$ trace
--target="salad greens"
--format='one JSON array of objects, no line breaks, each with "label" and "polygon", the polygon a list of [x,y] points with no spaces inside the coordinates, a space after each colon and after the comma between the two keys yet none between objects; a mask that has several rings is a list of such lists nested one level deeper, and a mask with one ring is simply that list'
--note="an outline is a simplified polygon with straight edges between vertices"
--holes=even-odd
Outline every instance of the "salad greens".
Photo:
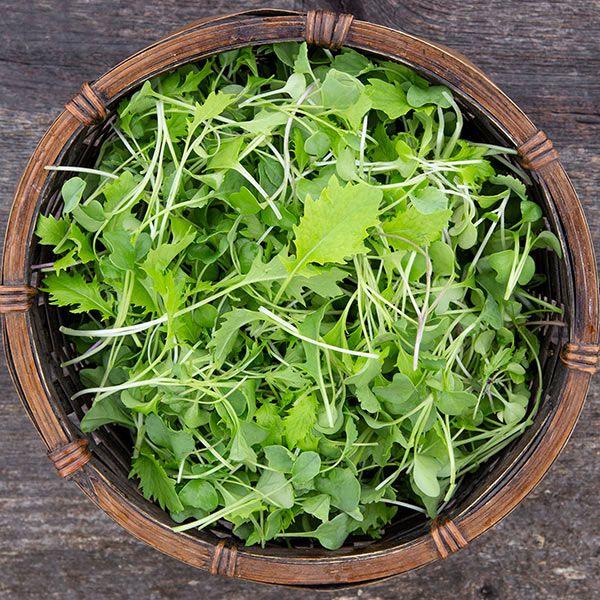
[{"label": "salad greens", "polygon": [[144,495],[168,510],[180,530],[224,526],[251,545],[273,540],[311,538],[327,548],[338,548],[350,534],[377,537],[396,515],[418,511],[433,517],[453,496],[462,477],[497,453],[530,426],[540,399],[537,327],[559,310],[530,291],[545,280],[536,270],[533,249],[561,250],[557,239],[544,228],[541,209],[528,197],[526,176],[510,159],[511,149],[465,140],[463,114],[448,88],[431,84],[403,65],[370,58],[347,48],[336,54],[294,42],[224,53],[197,65],[188,65],[147,82],[118,108],[118,116],[93,168],[48,167],[76,173],[62,185],[63,213],[39,217],[36,233],[41,243],[52,247],[56,260],[44,269],[43,287],[53,304],[69,308],[71,325],[61,329],[75,344],[78,355],[66,364],[80,364],[81,392],[91,405],[80,426],[87,433],[110,423],[128,428],[132,441],[131,473]]}]

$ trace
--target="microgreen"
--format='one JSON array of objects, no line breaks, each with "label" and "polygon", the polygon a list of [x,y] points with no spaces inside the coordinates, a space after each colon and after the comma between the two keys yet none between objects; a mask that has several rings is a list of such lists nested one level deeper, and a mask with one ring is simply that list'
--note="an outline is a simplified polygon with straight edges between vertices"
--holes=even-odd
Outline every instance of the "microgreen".
[{"label": "microgreen", "polygon": [[73,396],[90,399],[81,427],[85,433],[115,423],[131,435],[131,472],[144,496],[169,511],[179,531],[223,524],[249,545],[310,539],[327,548],[339,548],[351,534],[376,538],[397,515],[413,512],[435,516],[454,495],[463,478],[521,434],[531,422],[540,400],[540,369],[535,326],[561,310],[537,296],[533,288],[545,281],[535,262],[541,252],[561,251],[559,240],[544,228],[541,208],[532,200],[508,149],[466,139],[460,107],[446,87],[431,84],[407,67],[373,59],[346,48],[337,54],[292,43],[232,51],[151,79],[118,106],[118,116],[92,167],[48,167],[69,176],[62,186],[63,214],[39,217],[36,232],[40,242],[52,248],[56,260],[44,266],[43,288],[51,303],[65,308],[66,325],[62,329],[77,349],[82,389]]}]

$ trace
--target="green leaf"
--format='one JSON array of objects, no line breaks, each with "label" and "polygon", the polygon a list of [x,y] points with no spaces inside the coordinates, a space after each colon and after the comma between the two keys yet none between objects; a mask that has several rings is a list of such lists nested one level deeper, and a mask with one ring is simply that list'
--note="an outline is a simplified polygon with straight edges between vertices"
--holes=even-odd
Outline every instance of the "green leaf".
[{"label": "green leaf", "polygon": [[227,199],[228,204],[229,204],[243,215],[251,215],[260,212],[261,207],[257,199],[248,188],[244,186],[239,191],[229,195]]},{"label": "green leaf", "polygon": [[201,509],[205,511],[210,512],[216,509],[219,503],[219,499],[214,487],[210,482],[197,479],[188,482],[180,491],[178,495],[180,500],[183,505]]},{"label": "green leaf", "polygon": [[114,266],[123,270],[134,270],[136,261],[136,250],[131,240],[131,234],[126,231],[113,231],[111,232],[104,232],[103,239],[110,251],[110,259]]},{"label": "green leaf", "polygon": [[408,376],[402,373],[395,373],[393,380],[385,385],[377,386],[373,387],[373,393],[385,403],[387,409],[393,414],[401,414],[405,411],[407,406],[412,402],[416,393],[416,388]]},{"label": "green leaf", "polygon": [[335,56],[332,62],[332,66],[335,70],[344,72],[354,76],[356,76],[370,69],[372,65],[368,58],[353,49],[347,48],[342,48],[341,52]]},{"label": "green leaf", "polygon": [[283,421],[284,430],[288,448],[293,449],[298,448],[302,448],[311,434],[313,426],[316,424],[317,416],[318,403],[316,399],[313,395],[306,395],[296,400]]},{"label": "green leaf", "polygon": [[61,189],[61,193],[64,203],[63,214],[66,215],[72,212],[81,200],[86,187],[86,182],[79,177],[73,177],[64,182]]},{"label": "green leaf", "polygon": [[222,169],[235,169],[239,164],[238,156],[244,143],[243,137],[239,136],[240,137],[229,138],[222,142],[220,147],[216,154],[210,159],[206,168],[215,170]]},{"label": "green leaf", "polygon": [[347,515],[343,513],[338,515],[330,521],[321,524],[315,531],[315,537],[322,546],[330,550],[334,550],[340,548],[353,528],[354,521]]},{"label": "green leaf", "polygon": [[166,508],[170,511],[175,513],[183,511],[183,506],[175,490],[175,481],[169,477],[163,467],[153,456],[142,454],[133,459],[130,477],[137,476],[140,481],[140,487],[144,495],[148,499],[154,499],[163,509]]},{"label": "green leaf", "polygon": [[[335,298],[344,294],[338,283],[349,275],[344,271],[336,267],[323,269],[310,265],[308,265],[301,270],[302,275],[296,275],[290,282],[287,289],[288,293],[301,301],[304,289],[307,289],[324,298]],[[294,270],[294,262],[285,263],[290,265],[290,271]]]},{"label": "green leaf", "polygon": [[192,129],[193,130],[201,123],[209,121],[222,114],[225,109],[233,103],[235,96],[231,94],[220,93],[211,92],[202,104],[197,104],[194,110]]},{"label": "green leaf", "polygon": [[99,283],[96,279],[89,282],[85,280],[81,273],[61,273],[60,275],[54,274],[47,275],[43,281],[42,290],[49,293],[51,304],[62,306],[71,306],[70,311],[76,314],[92,311],[99,311],[103,317],[112,317],[112,302],[104,298],[101,292]]},{"label": "green leaf", "polygon": [[451,247],[440,239],[436,241],[432,242],[429,248],[429,253],[433,269],[436,275],[449,276],[453,274],[455,269],[455,255]]},{"label": "green leaf", "polygon": [[331,142],[329,136],[322,131],[318,130],[307,138],[304,144],[304,150],[310,155],[320,158],[324,156],[329,150],[331,146]]},{"label": "green leaf", "polygon": [[414,207],[421,213],[425,215],[447,210],[448,206],[448,199],[445,193],[438,188],[432,186],[428,186],[411,194],[411,201]]},{"label": "green leaf", "polygon": [[302,74],[311,74],[312,70],[308,56],[308,51],[306,42],[302,42],[298,47],[298,52],[294,61],[294,72]]},{"label": "green leaf", "polygon": [[412,84],[408,90],[406,96],[406,100],[411,107],[419,108],[428,104],[436,105],[442,108],[449,108],[451,104],[447,97],[451,95],[450,90],[444,86],[429,86],[425,87],[420,85]]},{"label": "green leaf", "polygon": [[93,431],[104,425],[115,423],[121,425],[128,427],[133,427],[133,422],[130,416],[125,410],[123,405],[117,396],[114,395],[95,401],[90,409],[85,414],[81,422],[81,430],[86,433]]},{"label": "green leaf", "polygon": [[514,192],[517,196],[523,200],[527,200],[527,195],[526,188],[525,184],[520,180],[510,175],[492,175],[489,180],[493,184],[508,188],[509,189]]},{"label": "green leaf", "polygon": [[263,448],[268,465],[272,469],[285,473],[291,472],[294,461],[294,457],[288,449],[280,445],[273,445]]},{"label": "green leaf", "polygon": [[106,221],[106,217],[102,205],[96,200],[92,200],[84,205],[79,205],[74,208],[72,213],[74,220],[86,230],[92,232],[98,231]]},{"label": "green leaf", "polygon": [[[245,130],[254,135],[267,134],[277,127],[285,124],[289,118],[287,114],[283,112],[271,110],[261,110],[251,121],[241,122],[238,124]],[[226,167],[219,167],[222,168],[233,168],[233,164]],[[211,166],[217,168],[211,160]],[[235,156],[235,162],[237,162],[237,153]]]},{"label": "green leaf", "polygon": [[534,241],[532,245],[532,249],[539,248],[548,248],[554,250],[560,259],[563,255],[560,242],[556,236],[552,232],[548,231],[541,231],[537,236]]},{"label": "green leaf", "polygon": [[390,119],[396,119],[408,113],[411,109],[407,101],[406,94],[401,87],[384,81],[379,79],[369,79],[369,85],[364,89],[371,102],[373,110],[374,109],[383,111]]},{"label": "green leaf", "polygon": [[304,213],[299,225],[294,228],[298,264],[315,263],[319,264],[334,263],[344,263],[346,258],[368,251],[363,242],[367,236],[367,230],[378,223],[378,208],[382,198],[382,192],[363,183],[349,184],[342,188],[336,178],[332,177],[327,188],[322,192],[318,200],[306,199]]},{"label": "green leaf", "polygon": [[347,513],[355,511],[358,507],[360,499],[361,488],[359,482],[350,469],[344,468],[338,468],[329,472],[327,476],[318,478],[316,482],[316,486],[317,490],[330,496],[331,500],[331,505]]},{"label": "green leaf", "polygon": [[251,323],[265,319],[259,312],[243,309],[235,309],[223,315],[220,325],[209,342],[208,347],[212,350],[215,363],[218,368],[222,365],[233,348],[242,327]]},{"label": "green leaf", "polygon": [[322,102],[324,106],[335,109],[347,109],[358,100],[363,87],[362,83],[358,79],[347,73],[331,69],[327,73],[321,87]]},{"label": "green leaf", "polygon": [[535,222],[542,218],[542,210],[536,203],[526,200],[522,201],[520,206],[522,217],[524,222]]},{"label": "green leaf", "polygon": [[503,419],[505,423],[510,424],[514,424],[522,421],[525,416],[527,408],[516,402],[507,402],[504,406],[502,413]]},{"label": "green leaf", "polygon": [[161,418],[155,414],[150,414],[146,419],[146,432],[151,441],[158,446],[169,449],[178,461],[180,461],[195,451],[195,443],[192,435],[187,432],[180,430],[174,430],[167,426]]},{"label": "green leaf", "polygon": [[321,458],[316,452],[309,451],[303,452],[296,458],[292,468],[292,478],[294,486],[298,488],[306,487],[319,473],[321,466]]},{"label": "green leaf", "polygon": [[440,486],[437,477],[440,468],[440,464],[435,458],[422,454],[416,453],[414,457],[413,470],[413,475],[415,483],[419,490],[425,495],[431,497],[437,497],[440,493]]},{"label": "green leaf", "polygon": [[389,242],[395,249],[414,250],[414,245],[420,246],[427,246],[440,237],[443,230],[447,228],[451,214],[451,210],[443,210],[424,215],[410,205],[406,210],[398,212],[394,218],[383,223],[383,230],[388,236]]},{"label": "green leaf", "polygon": [[288,509],[294,507],[294,494],[292,485],[285,477],[282,473],[275,471],[263,471],[256,486],[256,490],[262,494],[268,503],[277,507]]},{"label": "green leaf", "polygon": [[438,409],[443,413],[452,416],[465,414],[474,407],[477,403],[477,397],[472,393],[461,391],[443,391],[438,394],[436,404]]},{"label": "green leaf", "polygon": [[57,219],[52,216],[45,217],[44,215],[40,215],[38,218],[37,224],[35,232],[39,239],[41,244],[46,245],[58,246],[66,237],[69,231],[69,224],[64,218]]},{"label": "green leaf", "polygon": [[233,438],[230,450],[229,457],[231,461],[245,463],[254,468],[257,459],[256,454],[249,444],[241,430],[239,430]]},{"label": "green leaf", "polygon": [[307,513],[316,517],[323,522],[328,521],[330,508],[330,497],[326,494],[317,494],[313,496],[310,496],[301,501],[301,506]]}]

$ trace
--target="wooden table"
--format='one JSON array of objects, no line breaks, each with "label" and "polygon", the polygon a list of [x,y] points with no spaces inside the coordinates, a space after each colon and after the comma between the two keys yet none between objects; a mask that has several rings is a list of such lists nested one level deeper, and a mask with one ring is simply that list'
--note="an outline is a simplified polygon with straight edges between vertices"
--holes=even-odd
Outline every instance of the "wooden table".
[{"label": "wooden table", "polygon": [[[301,9],[324,7],[354,13],[357,17],[384,23],[458,49],[484,69],[515,100],[554,141],[580,195],[598,245],[600,238],[600,203],[594,193],[600,188],[600,46],[600,6],[597,0],[523,2],[519,0],[421,0],[360,2],[355,0],[313,2],[279,0],[278,7]],[[282,599],[307,597],[305,592],[255,585],[211,577],[159,554],[131,538],[90,504],[74,486],[57,478],[31,425],[24,413],[5,370],[0,372],[0,598],[229,598]],[[570,444],[536,491],[498,527],[443,563],[376,585],[332,594],[340,598],[437,598],[444,599],[483,598],[592,598],[598,591],[598,517],[600,424],[599,419],[600,379],[596,380]],[[266,5],[256,0],[199,2],[127,0],[118,2],[106,0],[1,0],[0,5],[0,141],[1,222],[4,227],[16,183],[37,140],[82,81],[91,79],[134,51],[189,21],[206,15]]]}]

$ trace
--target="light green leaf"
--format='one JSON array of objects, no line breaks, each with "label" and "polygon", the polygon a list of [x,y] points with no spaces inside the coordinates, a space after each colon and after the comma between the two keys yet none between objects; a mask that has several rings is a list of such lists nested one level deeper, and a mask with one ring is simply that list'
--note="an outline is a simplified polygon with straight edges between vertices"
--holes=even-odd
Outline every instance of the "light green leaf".
[{"label": "light green leaf", "polygon": [[319,494],[312,496],[310,496],[301,501],[302,508],[308,513],[316,517],[323,522],[327,521],[329,519],[330,503],[330,497],[326,494]]},{"label": "light green leaf", "polygon": [[291,472],[294,461],[294,457],[288,449],[280,445],[273,445],[263,448],[268,465],[272,469],[285,473]]},{"label": "light green leaf", "polygon": [[264,496],[266,501],[270,504],[280,508],[291,509],[294,505],[294,492],[291,483],[287,480],[283,474],[277,471],[263,471],[256,486],[256,490]]},{"label": "light green leaf", "polygon": [[86,187],[86,182],[79,177],[73,177],[64,182],[61,189],[61,193],[64,203],[63,214],[66,215],[72,212],[82,199],[83,193]]},{"label": "light green leaf", "polygon": [[217,508],[219,499],[214,487],[210,482],[197,479],[188,482],[179,492],[179,498],[183,505],[195,508],[199,508],[208,512],[215,510]]},{"label": "light green leaf", "polygon": [[383,223],[383,230],[388,236],[390,244],[397,249],[414,250],[414,245],[420,246],[427,246],[432,242],[440,238],[442,231],[447,228],[451,214],[451,210],[443,210],[424,215],[410,205],[406,210],[398,212],[394,218]]},{"label": "light green leaf", "polygon": [[161,464],[157,461],[155,457],[150,455],[140,454],[138,457],[133,459],[130,477],[137,476],[140,481],[140,486],[146,499],[154,499],[163,509],[166,508],[170,511],[175,513],[183,511],[183,506],[175,490],[175,481],[169,477]]},{"label": "light green leaf", "polygon": [[350,469],[346,468],[339,468],[330,471],[326,477],[320,477],[316,482],[316,486],[317,490],[330,496],[331,500],[331,505],[348,513],[355,511],[358,507],[360,499],[361,488],[359,482]]},{"label": "light green leaf", "polygon": [[445,193],[437,187],[428,186],[411,194],[411,201],[414,207],[421,213],[427,215],[448,209],[448,199]]},{"label": "light green leaf", "polygon": [[112,317],[112,302],[103,298],[98,280],[86,281],[81,273],[61,273],[60,275],[52,274],[46,276],[43,281],[42,290],[49,293],[51,304],[62,306],[71,306],[70,311],[77,314],[91,311],[99,311],[103,317]]},{"label": "light green leaf", "polygon": [[330,262],[343,264],[347,258],[368,251],[363,243],[369,229],[378,223],[378,208],[382,198],[382,192],[363,183],[351,184],[341,187],[336,178],[332,177],[327,188],[323,191],[317,200],[306,198],[304,214],[298,226],[294,228],[298,264],[316,263],[323,264]]},{"label": "light green leaf", "polygon": [[372,107],[383,112],[391,119],[397,119],[406,114],[411,110],[411,106],[407,102],[406,95],[403,89],[398,86],[379,79],[369,79],[369,84],[365,89],[367,95],[371,101]]},{"label": "light green leaf", "polygon": [[413,475],[415,483],[418,488],[425,496],[436,497],[440,494],[440,486],[437,477],[440,468],[440,464],[435,458],[425,455],[416,453],[414,457],[413,470]]},{"label": "light green leaf", "polygon": [[343,110],[348,108],[354,104],[358,100],[364,85],[355,77],[346,73],[332,69],[328,71],[321,88],[321,92],[323,105],[330,108]]},{"label": "light green leaf", "polygon": [[306,487],[319,473],[321,466],[321,458],[316,452],[310,451],[302,452],[296,459],[292,468],[292,480],[295,487],[300,488]]}]

